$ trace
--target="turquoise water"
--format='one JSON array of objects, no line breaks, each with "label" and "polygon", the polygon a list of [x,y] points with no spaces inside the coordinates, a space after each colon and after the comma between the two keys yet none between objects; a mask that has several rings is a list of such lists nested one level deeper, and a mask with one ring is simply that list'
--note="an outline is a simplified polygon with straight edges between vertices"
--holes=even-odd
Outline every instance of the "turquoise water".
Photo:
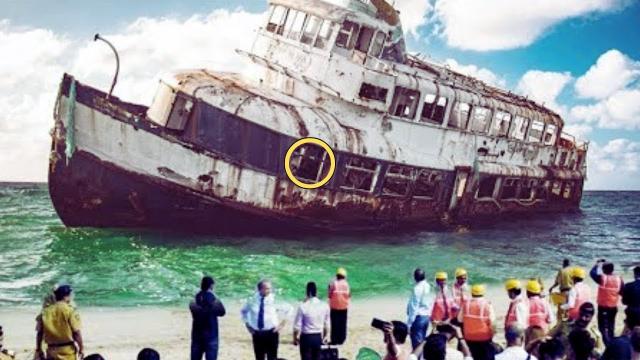
[{"label": "turquoise water", "polygon": [[411,282],[411,272],[414,267],[423,265],[430,273],[443,268],[451,273],[458,266],[468,267],[473,282],[497,283],[508,277],[552,276],[563,256],[588,266],[597,258],[605,257],[624,267],[640,262],[640,192],[594,192],[585,194],[581,213],[503,222],[486,227],[457,232],[423,232],[415,234],[284,239],[245,237],[225,237],[98,229],[67,229],[60,222],[50,202],[46,185],[0,185],[0,305],[37,304],[55,283],[67,282],[75,286],[77,303],[85,305],[108,306],[167,305],[183,303],[193,295],[203,274],[211,274],[216,278],[220,295],[227,298],[241,298],[250,294],[255,283],[262,277],[272,278],[280,294],[290,299],[302,297],[305,283],[311,279],[325,285],[338,265],[347,267],[355,296],[360,298],[379,295],[404,294]]}]

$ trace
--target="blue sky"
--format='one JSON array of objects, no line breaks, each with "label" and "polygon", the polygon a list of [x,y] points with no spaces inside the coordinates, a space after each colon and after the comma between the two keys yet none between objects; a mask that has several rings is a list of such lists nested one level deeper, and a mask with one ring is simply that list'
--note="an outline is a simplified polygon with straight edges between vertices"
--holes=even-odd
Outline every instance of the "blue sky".
[{"label": "blue sky", "polygon": [[[457,69],[555,106],[569,124],[595,145],[590,154],[590,189],[640,189],[640,120],[640,96],[640,1],[622,0],[539,0],[534,2],[510,0],[397,0],[407,32],[418,35],[406,35],[410,50],[427,55],[439,62],[445,62]],[[97,32],[121,38],[121,43],[138,41],[140,47],[148,48],[158,26],[172,27],[187,37],[213,23],[227,20],[240,32],[257,25],[267,6],[263,0],[207,1],[162,0],[154,1],[96,1],[64,0],[58,1],[4,0],[0,12],[0,53],[4,45],[15,53],[15,41],[25,53],[33,50],[37,54],[15,62],[33,62],[49,69],[49,73],[57,71],[74,71],[93,79],[106,79],[79,64],[81,59],[93,50],[89,49],[91,36]],[[0,180],[42,180],[42,170],[22,170],[24,162],[10,159],[5,151],[0,157],[0,166],[13,171],[6,175],[0,174]],[[47,109],[48,102],[41,103],[36,93],[31,94],[34,100],[25,100],[26,95],[18,96],[14,84],[6,81],[0,84],[0,96],[6,91],[5,106],[19,100],[25,108]],[[4,138],[21,146],[14,138],[20,130],[5,112],[0,117],[0,143]],[[26,120],[33,127],[30,139],[41,149],[48,123]],[[607,71],[619,77],[618,84],[606,84],[610,89],[598,95],[599,82]],[[233,36],[217,27],[210,32],[211,41],[234,42]],[[191,65],[164,59],[157,66]],[[54,87],[61,74],[55,74],[44,86]],[[55,63],[40,65],[43,56],[55,58]],[[620,105],[624,113],[611,110],[608,104]],[[201,44],[210,35],[196,34],[200,39],[193,44]],[[627,175],[612,183],[610,175]],[[231,51],[223,46],[214,47],[212,51]],[[228,61],[221,57],[212,60],[215,64]],[[188,20],[199,14],[196,26]],[[132,27],[141,18],[152,19]],[[228,9],[226,13],[215,13],[215,9]],[[137,78],[155,75],[149,71]]]}]

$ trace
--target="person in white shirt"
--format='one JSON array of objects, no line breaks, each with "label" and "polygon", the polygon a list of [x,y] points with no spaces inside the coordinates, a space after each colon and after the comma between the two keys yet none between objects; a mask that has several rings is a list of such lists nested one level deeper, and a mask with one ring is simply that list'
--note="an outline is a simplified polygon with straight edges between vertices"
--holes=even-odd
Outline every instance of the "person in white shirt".
[{"label": "person in white shirt", "polygon": [[535,356],[528,354],[525,350],[523,346],[524,338],[524,330],[520,327],[516,325],[511,325],[505,329],[505,337],[507,341],[507,347],[502,353],[495,355],[495,360],[538,360]]},{"label": "person in white shirt", "polygon": [[294,321],[293,344],[300,347],[301,360],[320,360],[320,355],[322,344],[329,342],[330,326],[330,310],[328,305],[317,298],[317,287],[315,282],[308,282],[306,289],[306,299],[299,307]]},{"label": "person in white shirt", "polygon": [[407,317],[408,315],[407,325],[410,330],[411,348],[415,350],[418,345],[423,342],[426,336],[430,321],[430,317],[432,310],[432,306],[434,302],[434,297],[431,291],[430,285],[426,282],[426,278],[424,270],[417,268],[414,272],[414,276],[415,284],[407,306]]},{"label": "person in white shirt", "polygon": [[285,325],[288,312],[287,308],[276,304],[275,297],[272,291],[272,285],[271,281],[265,279],[260,281],[257,286],[257,291],[254,297],[248,301],[241,310],[242,319],[247,329],[252,336],[255,358],[257,360],[276,360],[278,351],[279,341],[279,333]]}]

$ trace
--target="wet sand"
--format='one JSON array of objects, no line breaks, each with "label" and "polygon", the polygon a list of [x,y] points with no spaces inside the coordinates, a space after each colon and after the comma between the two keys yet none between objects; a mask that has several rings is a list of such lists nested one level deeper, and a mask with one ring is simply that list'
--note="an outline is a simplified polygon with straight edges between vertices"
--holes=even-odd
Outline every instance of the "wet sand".
[{"label": "wet sand", "polygon": [[[182,307],[147,307],[118,309],[112,308],[79,308],[83,322],[83,335],[85,340],[86,354],[98,352],[108,360],[135,360],[138,351],[144,347],[152,347],[159,351],[162,359],[183,360],[189,359],[191,317],[186,305]],[[340,348],[340,356],[349,359],[354,359],[360,347],[369,347],[381,353],[384,351],[381,332],[369,326],[373,317],[389,320],[406,320],[405,312],[407,299],[403,296],[357,300],[353,302],[349,317],[349,333],[347,343]],[[0,324],[4,327],[6,347],[17,352],[17,360],[32,360],[35,340],[34,319],[40,308],[36,307],[0,308]],[[237,301],[226,301],[227,315],[220,319],[221,342],[220,346],[219,359],[234,359],[251,360],[253,356],[251,339],[240,319],[241,302]],[[504,342],[501,329],[508,306],[508,300],[502,288],[497,286],[488,289],[488,296],[495,308],[499,328],[496,339],[499,344]],[[292,326],[290,320],[280,336],[279,357],[290,360],[299,358],[298,349],[292,345]],[[622,315],[618,315],[618,321],[622,322]]]}]

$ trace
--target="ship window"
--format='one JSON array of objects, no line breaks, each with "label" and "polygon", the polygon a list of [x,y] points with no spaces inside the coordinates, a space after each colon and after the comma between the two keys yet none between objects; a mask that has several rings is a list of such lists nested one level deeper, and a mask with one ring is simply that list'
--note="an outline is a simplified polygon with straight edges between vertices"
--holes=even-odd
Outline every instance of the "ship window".
[{"label": "ship window", "polygon": [[304,30],[302,34],[301,42],[305,44],[311,45],[313,42],[323,20],[315,16],[309,15]]},{"label": "ship window", "polygon": [[558,181],[554,181],[552,187],[552,191],[551,189],[552,194],[557,195],[555,196],[560,196],[562,187],[562,183]]},{"label": "ship window", "polygon": [[471,111],[471,105],[464,103],[460,102],[456,102],[453,108],[453,110],[449,121],[448,126],[452,128],[466,129],[470,115]]},{"label": "ship window", "polygon": [[415,118],[418,103],[420,96],[419,92],[414,90],[401,87],[396,87],[390,113],[394,116],[411,119]]},{"label": "ship window", "polygon": [[535,180],[523,180],[521,184],[521,186],[518,198],[522,200],[531,200],[533,197],[533,192],[537,185],[537,181]]},{"label": "ship window", "polygon": [[285,23],[284,28],[282,32],[284,35],[288,36],[294,26],[297,17],[298,17],[300,13],[302,15],[299,16],[304,17],[304,13],[301,13],[297,10],[290,9],[288,12]]},{"label": "ship window", "polygon": [[512,199],[516,198],[517,192],[518,191],[519,179],[513,178],[506,178],[508,179],[504,179],[502,189],[501,199]]},{"label": "ship window", "polygon": [[541,141],[543,134],[544,126],[544,122],[538,120],[534,120],[530,129],[529,134],[528,140],[529,142],[538,143]]},{"label": "ship window", "polygon": [[299,40],[302,33],[303,28],[306,22],[308,15],[303,12],[298,12],[291,28],[287,35],[288,38],[291,39],[295,40]]},{"label": "ship window", "polygon": [[414,174],[414,169],[409,167],[404,166],[392,165],[389,168],[385,176],[382,192],[385,195],[402,196],[406,196],[410,188],[410,184],[412,183]]},{"label": "ship window", "polygon": [[413,197],[434,198],[438,190],[438,186],[441,182],[443,177],[441,172],[437,171],[425,170],[421,170],[416,179]]},{"label": "ship window", "polygon": [[186,96],[179,92],[174,101],[173,106],[166,125],[167,129],[178,130],[184,130],[194,106],[193,101]]},{"label": "ship window", "polygon": [[492,176],[481,178],[479,186],[477,193],[476,198],[480,199],[483,198],[493,198],[495,188],[497,181],[497,177]]},{"label": "ship window", "polygon": [[358,24],[348,20],[346,20],[343,24],[338,34],[336,42],[336,46],[342,48],[349,49],[353,49],[357,35],[359,31],[359,26]]},{"label": "ship window", "polygon": [[291,169],[296,178],[309,183],[316,183],[326,176],[329,170],[327,154],[323,148],[315,145],[308,144],[298,147],[293,153],[291,157],[290,164]]},{"label": "ship window", "polygon": [[324,20],[320,28],[320,30],[314,46],[317,48],[324,49],[327,45],[333,33],[333,22],[326,20]]},{"label": "ship window", "polygon": [[440,96],[436,103],[436,95],[432,94],[427,94],[425,97],[424,108],[423,106],[421,117],[421,121],[425,122],[429,122],[437,124],[442,124],[444,120],[445,113],[448,100],[446,97]]},{"label": "ship window", "polygon": [[284,29],[284,25],[287,13],[287,9],[282,6],[278,5],[274,7],[274,8],[270,19],[266,29],[267,31],[281,35]]},{"label": "ship window", "polygon": [[549,182],[548,180],[543,182],[541,181],[538,185],[535,192],[535,199],[540,200],[546,200],[547,198],[550,185],[550,180]]},{"label": "ship window", "polygon": [[388,89],[380,87],[367,83],[363,83],[360,89],[359,95],[361,98],[378,101],[385,102],[388,94]]},{"label": "ship window", "polygon": [[568,152],[566,151],[564,151],[560,153],[560,157],[558,165],[560,167],[564,167],[568,157]]},{"label": "ship window", "polygon": [[356,45],[356,49],[364,53],[368,53],[369,49],[375,33],[374,29],[364,26],[363,26],[360,31]]},{"label": "ship window", "polygon": [[374,160],[355,157],[351,158],[346,166],[345,176],[343,182],[342,188],[348,189],[361,190],[371,192],[375,182],[379,168],[378,163]]},{"label": "ship window", "polygon": [[473,108],[471,117],[472,121],[471,126],[471,131],[478,132],[486,132],[490,123],[490,110],[487,108],[477,106]]},{"label": "ship window", "polygon": [[496,120],[494,124],[494,129],[491,133],[500,137],[506,137],[508,133],[512,117],[510,113],[503,111],[497,111],[495,117]]},{"label": "ship window", "polygon": [[578,153],[577,159],[576,161],[574,170],[579,170],[583,163],[584,159],[584,155],[580,153],[579,155]]},{"label": "ship window", "polygon": [[369,54],[371,56],[377,58],[379,57],[383,49],[386,36],[386,35],[383,31],[378,31],[373,41]]},{"label": "ship window", "polygon": [[557,128],[556,126],[552,124],[548,124],[546,129],[545,131],[544,144],[547,145],[552,145],[555,143],[557,135]]},{"label": "ship window", "polygon": [[530,120],[521,116],[516,116],[514,120],[514,124],[512,127],[510,131],[510,137],[516,139],[520,140],[524,140],[526,133]]},{"label": "ship window", "polygon": [[566,199],[571,199],[571,198],[573,194],[574,182],[568,181],[570,182],[565,182],[564,186],[563,197]]}]

